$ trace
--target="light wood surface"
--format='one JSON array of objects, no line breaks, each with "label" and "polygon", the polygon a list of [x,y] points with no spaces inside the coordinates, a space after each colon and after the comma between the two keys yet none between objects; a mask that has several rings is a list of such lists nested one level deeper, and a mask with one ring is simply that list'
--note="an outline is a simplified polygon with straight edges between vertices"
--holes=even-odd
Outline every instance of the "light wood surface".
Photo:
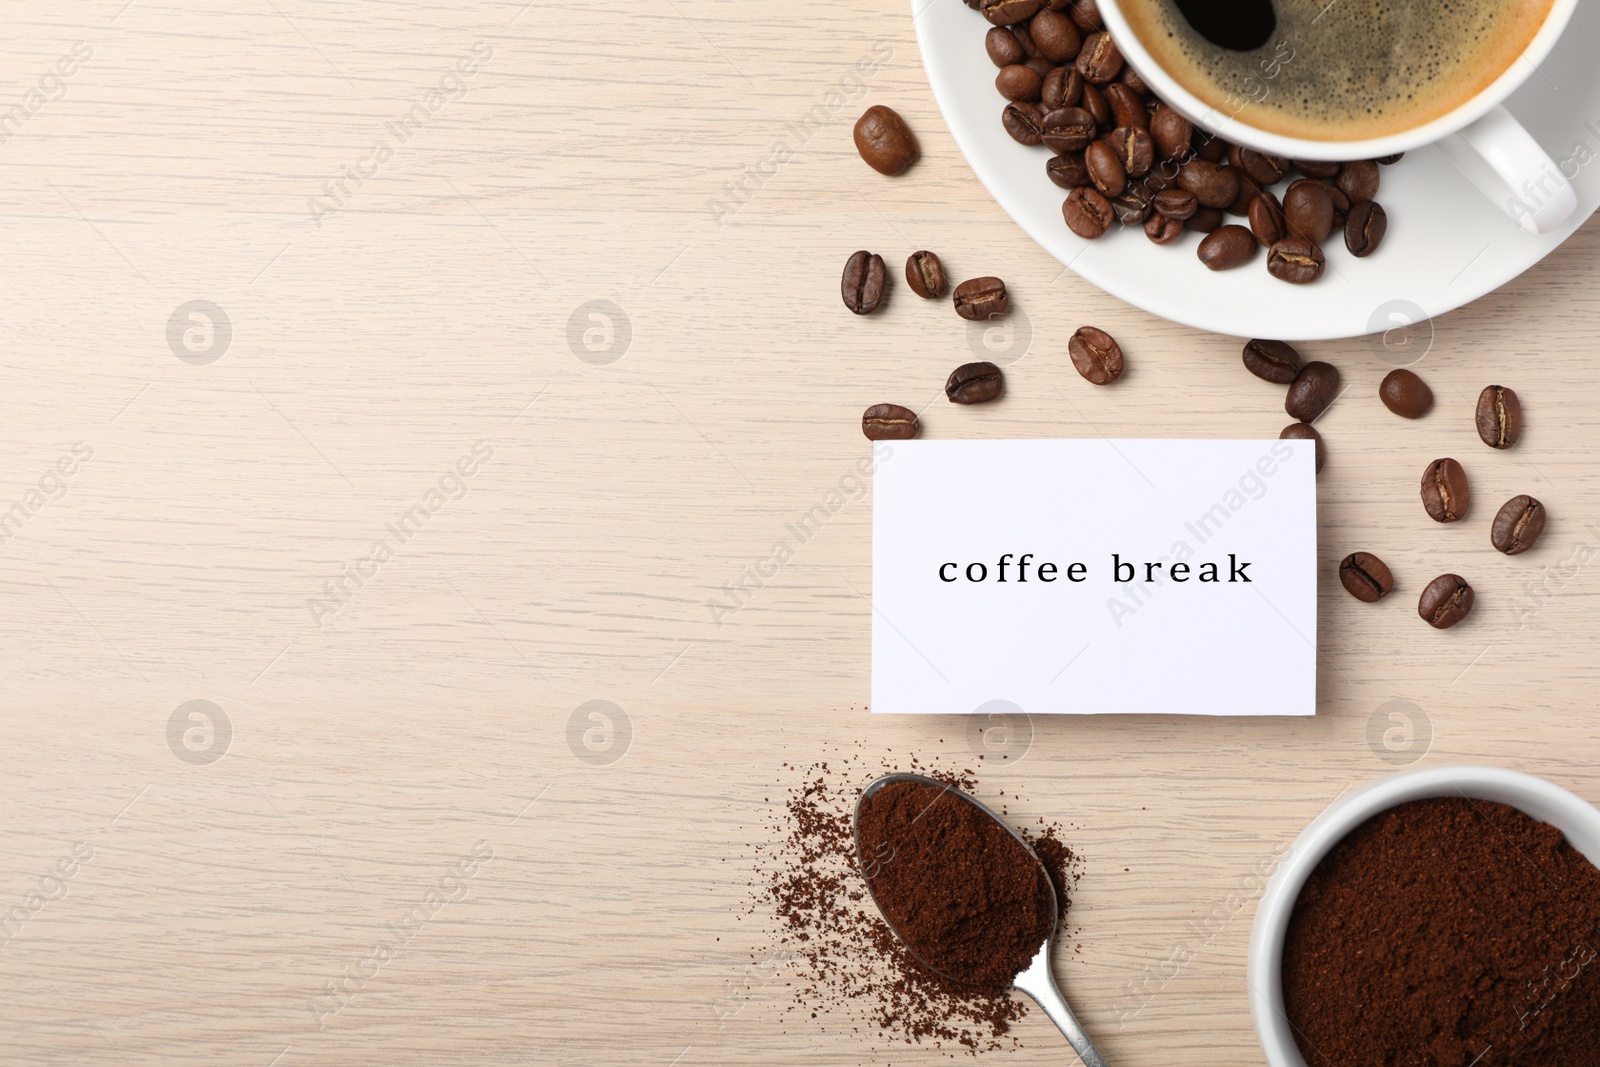
[{"label": "light wood surface", "polygon": [[[797,765],[844,754],[976,766],[963,721],[869,716],[870,499],[858,495],[720,625],[707,607],[864,456],[860,410],[885,399],[923,407],[926,436],[1276,436],[1282,394],[1242,372],[1237,341],[1159,322],[1083,284],[1026,239],[978,186],[938,119],[901,1],[643,0],[602,4],[33,2],[8,4],[0,112],[27,97],[80,40],[93,51],[0,147],[5,213],[0,507],[26,513],[1,550],[0,912],[17,916],[0,951],[0,1058],[9,1064],[616,1064],[945,1062],[937,1052],[873,1044],[833,1020],[786,1017],[787,993],[747,970],[767,950],[760,914],[746,916],[752,855]],[[1512,285],[1440,321],[1421,371],[1440,398],[1433,416],[1404,424],[1375,400],[1386,365],[1366,340],[1306,346],[1340,367],[1351,388],[1323,419],[1319,713],[1314,720],[1040,719],[1023,758],[985,771],[982,792],[1069,826],[1086,864],[1061,982],[1111,1064],[1257,1064],[1243,978],[1254,870],[1343,789],[1410,762],[1486,761],[1531,771],[1600,801],[1594,698],[1600,539],[1596,225]],[[899,289],[881,315],[857,320],[839,306],[839,267],[861,246],[898,265],[913,248],[935,248],[956,276],[1003,275],[1032,334],[1002,402],[976,410],[934,402],[949,369],[972,358],[964,323]],[[899,181],[868,171],[850,148],[849,125],[868,103],[892,104],[917,130],[926,158]],[[1465,461],[1476,499],[1469,520],[1443,529],[1422,514],[1415,485],[1426,462],[1447,453]],[[1491,380],[1516,387],[1528,408],[1524,443],[1496,454],[1475,439],[1471,400]],[[1507,560],[1487,544],[1493,509],[1518,491],[1543,498],[1553,517],[1539,549]],[[1065,359],[1065,339],[1086,322],[1119,336],[1131,368],[1115,389],[1088,387]],[[168,344],[168,319],[191,300],[220,306],[233,332],[220,359],[188,363]],[[1422,583],[1447,569],[1470,577],[1480,601],[1467,624],[1432,633],[1413,611]],[[1355,547],[1387,558],[1401,588],[1377,607],[1344,595],[1333,566]],[[631,339],[611,353],[569,345],[569,318],[593,300],[620,307]],[[1399,699],[1432,736],[1395,755],[1368,739]],[[1069,1063],[1067,1046],[1035,1012],[1010,1063]],[[307,203],[351,167],[372,171],[379,138],[394,152],[318,223]],[[583,745],[590,700],[620,707],[629,725],[598,755]],[[169,722],[188,701],[212,701],[231,730],[171,735]],[[27,497],[78,441],[93,454],[35,500]],[[346,971],[362,976],[337,1013],[311,1007]],[[463,94],[427,99],[460,60],[476,60]],[[858,60],[883,63],[848,99],[833,96]],[[743,175],[751,194],[734,212],[709,205]],[[393,926],[409,930],[393,959],[369,959]],[[415,505],[419,532],[403,542],[386,531]],[[359,564],[341,604],[322,588]],[[1259,633],[1261,656],[1294,635]],[[381,538],[394,558],[359,565]]]}]

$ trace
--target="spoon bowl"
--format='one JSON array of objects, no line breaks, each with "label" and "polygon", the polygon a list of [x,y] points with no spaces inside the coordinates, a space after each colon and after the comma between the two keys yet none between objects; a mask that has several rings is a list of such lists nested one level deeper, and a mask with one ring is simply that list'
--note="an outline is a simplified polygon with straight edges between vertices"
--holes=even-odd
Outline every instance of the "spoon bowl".
[{"label": "spoon bowl", "polygon": [[868,856],[861,837],[861,814],[863,806],[880,790],[892,784],[913,783],[941,790],[935,804],[947,794],[960,802],[970,804],[1007,832],[1036,864],[1040,876],[1049,890],[1051,927],[1030,964],[1013,978],[1012,987],[1030,996],[1062,1032],[1087,1067],[1106,1067],[1106,1063],[1067,1004],[1054,979],[1051,963],[1051,952],[1059,921],[1059,903],[1054,884],[1044,864],[1028,841],[1006,821],[977,799],[948,784],[926,776],[908,773],[894,773],[876,779],[863,790],[854,811],[853,830],[856,853],[868,891],[884,920],[899,941],[918,962],[952,981],[963,982],[962,978],[937,966],[918,953],[895,925],[875,892],[873,873],[885,857]]}]

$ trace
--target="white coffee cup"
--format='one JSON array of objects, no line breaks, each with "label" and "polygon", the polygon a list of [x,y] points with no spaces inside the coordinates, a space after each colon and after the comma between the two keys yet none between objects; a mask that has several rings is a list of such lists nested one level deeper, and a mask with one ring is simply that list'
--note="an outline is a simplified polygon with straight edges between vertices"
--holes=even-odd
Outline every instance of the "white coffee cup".
[{"label": "white coffee cup", "polygon": [[1199,126],[1232,143],[1274,156],[1306,160],[1339,161],[1381,158],[1435,143],[1475,186],[1528,232],[1551,232],[1576,209],[1576,194],[1561,169],[1502,104],[1549,54],[1568,23],[1578,0],[1554,0],[1542,26],[1519,57],[1491,84],[1447,114],[1403,132],[1360,141],[1324,141],[1289,136],[1263,130],[1240,120],[1236,114],[1204,103],[1163,69],[1137,39],[1115,0],[1098,0],[1098,10],[1124,57],[1158,96]]}]

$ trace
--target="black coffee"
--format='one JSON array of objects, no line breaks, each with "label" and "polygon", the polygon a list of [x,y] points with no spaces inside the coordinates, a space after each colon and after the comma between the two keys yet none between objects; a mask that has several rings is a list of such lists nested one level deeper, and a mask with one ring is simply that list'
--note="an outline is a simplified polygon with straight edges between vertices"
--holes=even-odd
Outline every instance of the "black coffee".
[{"label": "black coffee", "polygon": [[1203,102],[1258,128],[1285,135],[1322,140],[1357,140],[1404,132],[1444,115],[1486,88],[1517,60],[1546,19],[1552,0],[1339,0],[1335,4],[1307,0],[1169,0],[1122,0],[1121,8],[1135,35],[1161,67]]}]

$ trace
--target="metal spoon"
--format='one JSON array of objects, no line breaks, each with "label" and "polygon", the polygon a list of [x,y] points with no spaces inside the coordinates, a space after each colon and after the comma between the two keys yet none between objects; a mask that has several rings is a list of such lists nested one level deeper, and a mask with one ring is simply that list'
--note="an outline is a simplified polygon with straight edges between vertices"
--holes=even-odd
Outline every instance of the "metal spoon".
[{"label": "metal spoon", "polygon": [[[980,810],[1019,842],[1038,866],[1040,874],[1050,888],[1052,924],[1050,932],[1028,967],[1013,979],[1013,987],[1029,995],[1058,1027],[1078,1054],[1085,1067],[1107,1067],[1106,1062],[1070,1009],[1055,982],[1051,966],[1051,953],[1059,908],[1054,886],[1042,862],[1027,841],[1004,820],[984,804],[962,791],[931,778],[910,773],[895,773],[876,779],[862,793],[855,808],[854,833],[857,856],[866,861],[860,836],[861,806],[882,787],[895,782],[911,782],[938,788]],[[961,979],[934,966],[914,951],[889,919],[874,893],[873,899],[890,928],[905,946],[924,966],[956,982]],[[871,880],[866,880],[869,893],[873,893]]]}]

